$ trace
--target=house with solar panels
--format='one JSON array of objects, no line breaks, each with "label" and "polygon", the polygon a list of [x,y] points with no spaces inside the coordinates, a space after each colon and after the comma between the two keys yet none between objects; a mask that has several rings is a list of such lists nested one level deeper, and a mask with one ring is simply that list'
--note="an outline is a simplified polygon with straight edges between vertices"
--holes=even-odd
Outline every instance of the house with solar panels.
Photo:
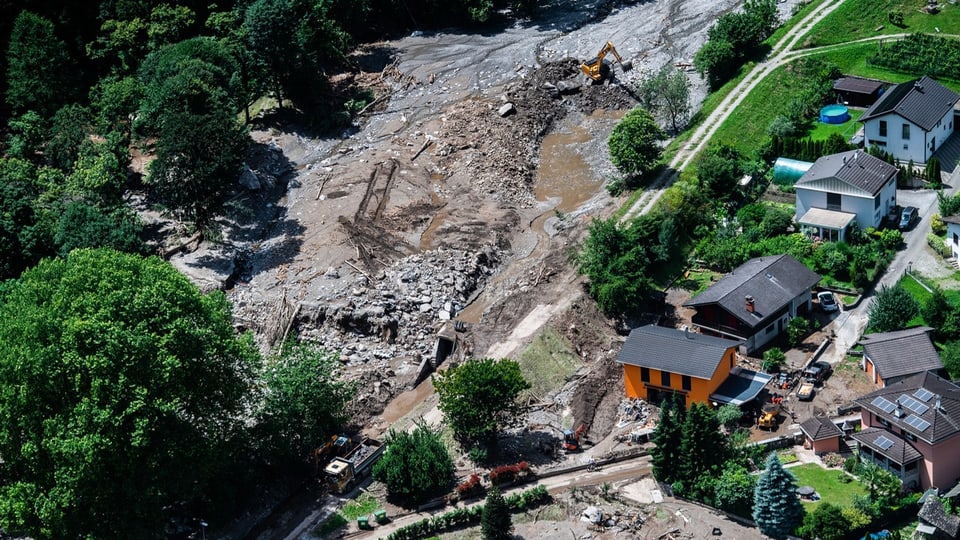
[{"label": "house with solar panels", "polygon": [[874,463],[899,477],[903,482],[905,489],[926,490],[932,487],[946,489],[955,485],[960,476],[960,387],[932,372],[927,371],[903,379],[855,400],[861,407],[862,430],[851,435],[856,442],[861,460]]}]

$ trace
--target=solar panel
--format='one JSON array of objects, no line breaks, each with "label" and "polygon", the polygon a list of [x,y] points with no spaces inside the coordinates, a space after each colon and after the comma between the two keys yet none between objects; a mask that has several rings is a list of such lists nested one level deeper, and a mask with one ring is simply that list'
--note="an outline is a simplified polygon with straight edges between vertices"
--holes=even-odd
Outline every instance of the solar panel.
[{"label": "solar panel", "polygon": [[907,424],[922,432],[930,426],[930,422],[927,421],[915,415],[910,414],[905,420]]},{"label": "solar panel", "polygon": [[926,389],[921,387],[916,390],[914,394],[918,399],[924,402],[928,402],[936,394]]},{"label": "solar panel", "polygon": [[894,445],[893,441],[882,435],[875,440],[876,445],[883,450],[886,450],[890,448]]},{"label": "solar panel", "polygon": [[882,397],[876,397],[870,404],[878,408],[884,412],[888,414],[892,412],[897,408],[895,404],[886,399]]},{"label": "solar panel", "polygon": [[903,406],[920,415],[929,410],[928,406],[920,402],[905,394],[900,396],[898,400]]}]

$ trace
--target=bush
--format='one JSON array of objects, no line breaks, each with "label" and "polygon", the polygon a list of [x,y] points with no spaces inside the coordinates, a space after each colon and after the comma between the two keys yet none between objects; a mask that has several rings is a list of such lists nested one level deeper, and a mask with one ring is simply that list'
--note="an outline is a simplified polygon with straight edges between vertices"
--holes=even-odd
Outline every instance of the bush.
[{"label": "bush", "polygon": [[934,233],[928,233],[926,239],[928,244],[934,252],[943,257],[948,257],[952,255],[949,246],[942,237]]},{"label": "bush", "polygon": [[947,231],[947,227],[939,213],[935,213],[931,218],[931,230],[933,234],[941,237],[945,235]]},{"label": "bush", "polygon": [[856,474],[859,469],[860,465],[860,459],[856,456],[851,456],[845,459],[843,464],[844,470],[848,473],[852,474]]},{"label": "bush", "polygon": [[764,353],[763,358],[762,370],[769,373],[779,371],[780,367],[786,362],[785,354],[779,348],[771,348]]},{"label": "bush", "polygon": [[455,489],[457,496],[461,499],[475,497],[481,495],[484,491],[484,489],[480,475],[473,473],[463,482],[457,485]]},{"label": "bush", "polygon": [[791,347],[795,347],[801,343],[809,331],[810,327],[810,321],[802,317],[794,317],[788,323],[788,340]]},{"label": "bush", "polygon": [[833,468],[838,466],[844,465],[844,461],[843,457],[836,453],[830,453],[823,456],[822,460],[825,466]]},{"label": "bush", "polygon": [[516,464],[499,466],[491,470],[488,476],[492,484],[496,486],[508,483],[515,482],[530,473],[529,465],[526,461],[522,461]]}]

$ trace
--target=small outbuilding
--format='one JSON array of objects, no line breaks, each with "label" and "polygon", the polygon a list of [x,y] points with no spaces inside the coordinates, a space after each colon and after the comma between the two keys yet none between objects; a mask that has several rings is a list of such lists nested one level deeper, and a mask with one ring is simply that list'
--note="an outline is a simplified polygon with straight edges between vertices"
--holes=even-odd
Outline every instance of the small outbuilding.
[{"label": "small outbuilding", "polygon": [[835,453],[840,451],[840,441],[843,436],[841,429],[830,419],[826,417],[813,417],[801,423],[800,428],[805,437],[807,445],[818,455],[834,452]]},{"label": "small outbuilding", "polygon": [[837,97],[838,101],[846,105],[860,107],[869,107],[878,99],[883,92],[885,87],[889,84],[879,80],[853,76],[845,76],[834,81],[833,89]]},{"label": "small outbuilding", "polygon": [[864,335],[859,343],[863,346],[864,355],[860,365],[877,387],[884,387],[897,382],[915,374],[930,371],[942,376],[946,374],[940,357],[930,337],[933,328],[923,326],[910,329]]}]

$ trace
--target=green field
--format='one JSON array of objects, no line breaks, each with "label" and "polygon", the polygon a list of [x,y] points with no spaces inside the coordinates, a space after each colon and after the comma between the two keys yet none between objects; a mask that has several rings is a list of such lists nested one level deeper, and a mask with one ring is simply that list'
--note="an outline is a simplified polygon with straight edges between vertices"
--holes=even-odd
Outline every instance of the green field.
[{"label": "green field", "polygon": [[858,495],[866,495],[867,491],[857,480],[853,479],[848,483],[844,483],[839,480],[840,476],[847,474],[839,469],[826,469],[817,464],[809,463],[787,469],[797,477],[797,486],[813,486],[821,498],[820,501],[813,502],[809,501],[803,501],[809,510],[820,502],[828,502],[843,507],[851,507],[853,496]]},{"label": "green field", "polygon": [[849,109],[850,120],[841,124],[829,124],[816,121],[813,129],[808,136],[815,140],[827,139],[832,133],[838,133],[848,140],[856,133],[860,126],[857,120],[863,114],[864,110]]},{"label": "green field", "polygon": [[566,339],[552,329],[548,329],[536,337],[517,357],[524,378],[532,384],[529,392],[535,395],[537,399],[542,399],[550,390],[562,387],[566,380],[583,364]]},{"label": "green field", "polygon": [[[921,10],[926,4],[926,0],[847,0],[825,19],[813,27],[805,39],[800,42],[799,47],[814,47],[847,42],[879,35],[922,32],[927,33],[937,33],[937,27],[942,34],[960,34],[960,6],[948,3],[940,3],[940,13],[933,15],[927,14]],[[904,27],[899,27],[890,23],[888,15],[893,10],[902,10],[904,17]]]}]

